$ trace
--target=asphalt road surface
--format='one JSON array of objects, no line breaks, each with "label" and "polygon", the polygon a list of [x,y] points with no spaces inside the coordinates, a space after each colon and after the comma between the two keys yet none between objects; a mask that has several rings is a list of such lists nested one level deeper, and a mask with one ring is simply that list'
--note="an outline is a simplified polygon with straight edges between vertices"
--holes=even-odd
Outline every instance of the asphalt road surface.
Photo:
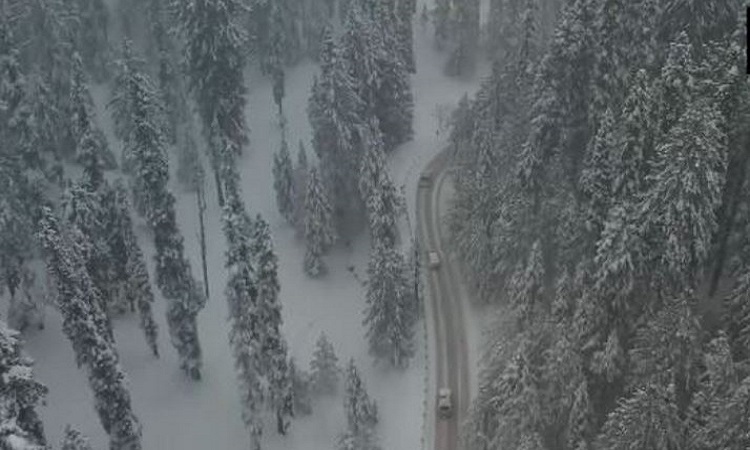
[{"label": "asphalt road surface", "polygon": [[[430,378],[436,380],[431,384],[428,394],[435,398],[437,389],[447,387],[452,391],[453,412],[449,418],[441,418],[436,410],[426,416],[435,420],[435,434],[433,442],[436,450],[460,450],[459,442],[460,426],[465,419],[470,400],[469,359],[467,342],[459,283],[460,273],[448,248],[447,241],[448,236],[441,210],[441,189],[447,175],[446,171],[448,164],[447,154],[444,152],[429,164],[423,173],[418,186],[416,207],[420,248],[423,264],[426,271],[427,288],[425,302],[430,302],[425,309],[431,317],[425,317],[433,322],[431,339],[436,359],[434,366],[438,371]],[[430,268],[428,254],[433,250],[439,255],[440,263],[436,268]],[[435,400],[427,404],[438,406]]]}]

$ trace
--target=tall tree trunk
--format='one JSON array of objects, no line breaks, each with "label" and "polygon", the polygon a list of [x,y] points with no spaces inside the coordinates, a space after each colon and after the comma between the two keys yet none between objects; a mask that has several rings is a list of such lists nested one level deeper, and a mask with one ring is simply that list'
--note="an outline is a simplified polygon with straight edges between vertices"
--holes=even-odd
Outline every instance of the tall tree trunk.
[{"label": "tall tree trunk", "polygon": [[219,168],[214,168],[214,175],[217,193],[218,202],[220,207],[224,207],[224,198],[222,185],[219,174],[218,169]]},{"label": "tall tree trunk", "polygon": [[209,299],[209,290],[207,264],[205,223],[204,218],[206,207],[205,195],[202,184],[197,187],[196,195],[198,208],[199,222],[199,234],[201,253],[202,266],[204,286],[206,298]]}]

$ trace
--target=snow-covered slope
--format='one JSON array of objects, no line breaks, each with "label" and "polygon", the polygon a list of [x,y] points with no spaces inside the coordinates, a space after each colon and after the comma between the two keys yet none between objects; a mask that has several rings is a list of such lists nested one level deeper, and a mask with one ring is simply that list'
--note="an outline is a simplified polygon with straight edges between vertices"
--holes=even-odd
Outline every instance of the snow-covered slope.
[{"label": "snow-covered slope", "polygon": [[[367,352],[363,326],[364,290],[348,268],[353,265],[356,275],[364,276],[370,246],[364,236],[347,246],[339,245],[325,258],[331,273],[319,280],[311,280],[302,273],[304,246],[277,211],[272,188],[271,161],[280,141],[269,81],[249,72],[248,124],[251,140],[240,162],[244,193],[250,212],[263,214],[270,224],[279,261],[285,335],[290,345],[290,350],[300,366],[307,369],[315,341],[323,330],[329,336],[342,363],[352,356],[357,361],[370,394],[378,403],[381,416],[379,431],[383,448],[391,450],[413,450],[421,447],[426,361],[424,335],[418,332],[417,355],[406,372],[385,370],[374,366]],[[163,301],[157,298],[156,315],[159,322],[161,359],[152,359],[134,317],[116,320],[117,347],[129,379],[134,408],[144,428],[143,448],[193,450],[246,448],[247,436],[241,420],[232,360],[227,337],[224,261],[224,243],[215,196],[209,182],[207,215],[209,272],[211,296],[205,310],[199,316],[199,328],[204,354],[204,379],[197,383],[184,380],[167,336]],[[419,171],[445,143],[447,128],[437,132],[440,119],[464,92],[472,93],[477,89],[478,80],[462,81],[447,79],[442,74],[443,57],[433,52],[428,34],[416,23],[415,38],[418,72],[413,78],[416,104],[414,139],[391,155],[389,162],[396,184],[404,185],[412,226],[414,222],[414,194]],[[49,441],[58,443],[66,423],[73,424],[89,437],[96,448],[106,448],[107,439],[94,412],[91,397],[84,374],[75,367],[71,346],[61,332],[59,314],[48,310],[45,330],[29,334],[25,348],[36,361],[36,376],[50,388],[47,405],[41,409]],[[313,416],[294,420],[288,437],[277,436],[272,419],[266,423],[265,449],[333,449],[336,437],[345,425],[340,396],[315,402]],[[298,139],[305,141],[311,157],[310,130],[305,111],[312,77],[318,69],[312,63],[305,63],[290,70],[284,107],[288,117],[288,140],[294,156]],[[195,276],[200,276],[195,197],[180,192],[176,183],[172,185],[178,199],[178,216]],[[112,139],[111,124],[103,106],[109,97],[106,87],[94,88],[101,124]],[[154,251],[144,228],[139,231],[142,246],[149,255]],[[404,236],[411,236],[405,224]],[[110,141],[115,150],[120,145]]]}]

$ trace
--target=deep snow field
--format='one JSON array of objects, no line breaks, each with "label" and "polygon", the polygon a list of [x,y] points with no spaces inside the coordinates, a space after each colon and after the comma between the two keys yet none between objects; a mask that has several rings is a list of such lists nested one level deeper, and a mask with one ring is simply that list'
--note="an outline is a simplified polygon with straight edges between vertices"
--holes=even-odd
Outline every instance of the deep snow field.
[{"label": "deep snow field", "polygon": [[[251,71],[246,78],[249,90],[247,116],[251,139],[240,161],[244,195],[249,212],[262,214],[270,224],[279,261],[283,331],[298,366],[307,370],[318,334],[325,332],[332,342],[342,367],[350,357],[355,358],[369,393],[377,402],[381,420],[378,431],[383,450],[413,450],[423,448],[426,384],[430,366],[422,321],[417,326],[417,354],[405,372],[376,367],[368,354],[363,324],[364,289],[347,267],[352,266],[360,278],[365,276],[370,246],[364,233],[347,247],[341,242],[324,258],[330,272],[322,279],[309,279],[302,271],[304,244],[276,210],[271,171],[273,153],[279,148],[280,132],[272,99],[270,81]],[[151,357],[134,315],[115,320],[117,348],[129,380],[134,409],[143,427],[144,449],[231,450],[246,448],[248,441],[241,417],[232,358],[228,342],[227,310],[225,297],[224,240],[211,177],[206,180],[208,207],[206,218],[210,299],[198,318],[204,360],[203,379],[199,382],[188,381],[179,370],[175,352],[168,341],[164,303],[156,289],[155,316],[159,324],[160,360]],[[419,22],[422,5],[420,1],[414,27],[418,73],[413,77],[415,104],[414,139],[389,156],[389,166],[396,184],[404,188],[410,216],[402,225],[403,237],[410,238],[409,226],[415,226],[414,209],[418,172],[446,145],[446,115],[464,93],[472,94],[479,86],[479,74],[469,80],[449,79],[442,74],[444,56],[432,50],[430,26],[424,31]],[[70,343],[61,331],[61,318],[54,309],[48,306],[45,330],[28,332],[24,349],[35,361],[35,376],[50,388],[46,406],[40,408],[48,439],[55,446],[59,441],[68,422],[88,436],[95,449],[107,448],[107,438],[93,409],[92,396],[83,371],[76,368]],[[337,435],[345,429],[341,388],[338,396],[313,400],[313,415],[294,419],[288,436],[277,436],[274,419],[266,420],[263,449],[325,450],[335,448]],[[295,162],[298,140],[304,140],[310,161],[314,161],[306,112],[308,94],[317,66],[308,61],[289,69],[284,107],[288,119],[287,138]],[[182,192],[173,175],[172,188],[178,199],[178,218],[194,274],[201,280],[195,196]],[[92,86],[101,126],[110,139],[110,147],[118,153],[121,144],[113,138],[111,121],[105,105],[109,98],[108,86]],[[141,246],[150,258],[154,249],[142,222],[138,230]],[[469,326],[472,349],[477,349],[479,326]],[[170,168],[176,170],[176,157],[170,154]],[[481,66],[478,74],[487,73],[487,66]]]}]

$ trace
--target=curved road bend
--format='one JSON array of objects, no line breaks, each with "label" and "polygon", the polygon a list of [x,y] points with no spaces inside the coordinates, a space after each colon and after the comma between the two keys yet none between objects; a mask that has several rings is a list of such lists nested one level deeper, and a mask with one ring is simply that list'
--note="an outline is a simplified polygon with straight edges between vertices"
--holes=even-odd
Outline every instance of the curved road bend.
[{"label": "curved road bend", "polygon": [[[435,418],[434,450],[459,450],[460,426],[463,422],[471,400],[470,395],[468,350],[459,285],[459,273],[450,258],[447,249],[447,242],[441,229],[443,222],[440,212],[440,193],[446,174],[447,162],[447,152],[441,152],[427,167],[423,173],[430,176],[430,184],[418,185],[416,207],[420,247],[425,263],[429,292],[426,302],[430,302],[432,313],[426,320],[432,320],[434,329],[433,344],[435,351],[437,374],[427,393],[434,399],[437,394],[437,388],[447,387],[452,390],[454,411],[450,418],[442,419],[437,416],[435,408],[428,414],[428,420]],[[430,268],[426,258],[429,251],[436,251],[440,258],[441,265],[435,269]],[[437,405],[432,400],[428,405]]]}]

